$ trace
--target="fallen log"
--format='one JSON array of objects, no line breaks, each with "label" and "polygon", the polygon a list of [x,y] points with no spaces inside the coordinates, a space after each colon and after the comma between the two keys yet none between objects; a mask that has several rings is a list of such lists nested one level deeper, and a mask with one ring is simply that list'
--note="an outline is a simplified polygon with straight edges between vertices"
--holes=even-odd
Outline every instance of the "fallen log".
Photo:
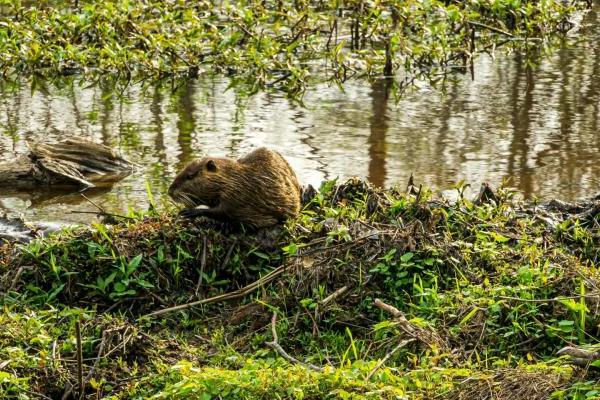
[{"label": "fallen log", "polygon": [[569,362],[575,365],[585,367],[589,367],[591,364],[600,360],[600,351],[596,348],[583,348],[572,346],[566,346],[558,351],[556,355],[562,356],[564,355],[569,356]]},{"label": "fallen log", "polygon": [[70,138],[55,144],[39,143],[27,144],[29,148],[29,154],[12,161],[0,163],[0,187],[10,187],[14,189],[35,189],[45,186],[64,185],[84,187],[93,187],[99,182],[113,182],[119,180],[133,172],[134,165],[114,152],[109,147],[83,139],[75,138]]}]

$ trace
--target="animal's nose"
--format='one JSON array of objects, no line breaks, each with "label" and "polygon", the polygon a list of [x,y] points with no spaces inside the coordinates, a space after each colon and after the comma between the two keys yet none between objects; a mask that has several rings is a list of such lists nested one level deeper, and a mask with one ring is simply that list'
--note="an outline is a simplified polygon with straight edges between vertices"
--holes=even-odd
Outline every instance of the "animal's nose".
[{"label": "animal's nose", "polygon": [[174,195],[175,189],[173,185],[174,184],[171,184],[168,190],[168,195],[171,197],[175,196]]}]

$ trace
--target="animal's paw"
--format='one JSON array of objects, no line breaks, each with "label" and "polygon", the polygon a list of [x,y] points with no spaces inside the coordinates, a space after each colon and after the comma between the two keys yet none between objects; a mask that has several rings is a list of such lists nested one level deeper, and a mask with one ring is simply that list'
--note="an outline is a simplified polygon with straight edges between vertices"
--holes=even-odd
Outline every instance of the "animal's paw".
[{"label": "animal's paw", "polygon": [[180,217],[188,219],[193,219],[202,215],[202,210],[198,209],[191,208],[187,208],[180,211],[179,214]]}]

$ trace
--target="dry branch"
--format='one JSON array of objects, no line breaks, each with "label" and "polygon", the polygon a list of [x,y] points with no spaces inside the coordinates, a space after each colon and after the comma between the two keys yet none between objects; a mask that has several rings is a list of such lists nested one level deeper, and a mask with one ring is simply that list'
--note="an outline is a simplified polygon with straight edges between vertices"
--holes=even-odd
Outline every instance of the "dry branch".
[{"label": "dry branch", "polygon": [[392,356],[394,354],[401,348],[414,341],[416,340],[412,337],[411,339],[407,339],[402,341],[389,352],[385,355],[383,359],[380,360],[377,364],[368,374],[366,378],[366,380],[368,380],[374,375],[376,371],[382,367]]},{"label": "dry branch", "polygon": [[342,287],[338,289],[334,292],[322,300],[319,304],[320,307],[325,307],[330,303],[342,295],[348,290],[348,286],[342,286]]},{"label": "dry branch", "polygon": [[444,351],[448,350],[448,344],[441,338],[439,334],[431,329],[423,328],[416,325],[407,320],[404,314],[396,308],[390,305],[385,303],[379,299],[375,299],[373,304],[377,307],[389,313],[393,316],[395,321],[404,334],[424,344],[433,349],[440,349]]},{"label": "dry branch", "polygon": [[210,298],[200,300],[193,302],[155,311],[144,316],[147,317],[154,317],[177,311],[179,311],[201,305],[231,300],[245,296],[248,294],[253,292],[262,286],[268,284],[278,276],[287,270],[291,265],[282,265],[256,281],[240,289]]},{"label": "dry branch", "polygon": [[81,322],[77,321],[75,326],[76,330],[77,358],[77,375],[78,383],[79,397],[81,400],[84,396],[83,366],[82,348],[81,331]]},{"label": "dry branch", "polygon": [[275,350],[278,354],[289,362],[293,364],[297,364],[309,369],[319,372],[323,372],[325,370],[321,367],[319,367],[312,364],[303,363],[290,355],[282,348],[278,342],[278,337],[276,329],[277,315],[278,314],[274,313],[273,314],[271,322],[271,326],[273,341],[267,342],[266,341],[266,345]]},{"label": "dry branch", "polygon": [[558,351],[556,355],[568,355],[572,364],[584,367],[588,367],[591,363],[595,361],[600,360],[600,350],[593,350],[583,349],[578,347],[566,346]]}]

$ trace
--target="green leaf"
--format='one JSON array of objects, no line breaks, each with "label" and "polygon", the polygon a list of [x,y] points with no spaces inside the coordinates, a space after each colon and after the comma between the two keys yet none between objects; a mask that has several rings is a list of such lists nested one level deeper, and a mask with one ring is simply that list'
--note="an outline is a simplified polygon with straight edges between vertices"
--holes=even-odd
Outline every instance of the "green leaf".
[{"label": "green leaf", "polygon": [[464,325],[467,322],[479,311],[479,309],[478,307],[474,307],[459,323],[460,326]]},{"label": "green leaf", "polygon": [[142,254],[139,254],[139,255],[132,259],[128,264],[127,269],[127,273],[126,271],[127,276],[131,275],[138,267],[142,259]]},{"label": "green leaf", "polygon": [[562,320],[558,322],[559,327],[560,326],[570,326],[574,325],[574,321],[570,320]]},{"label": "green leaf", "polygon": [[579,312],[583,311],[585,312],[589,312],[589,310],[585,304],[585,303],[576,302],[574,299],[562,299],[558,301],[564,305],[571,311],[575,312]]},{"label": "green leaf", "polygon": [[146,288],[154,288],[155,286],[151,283],[145,280],[142,279],[134,281],[141,287]]},{"label": "green leaf", "polygon": [[0,383],[8,383],[13,379],[14,379],[13,375],[5,371],[0,371]]},{"label": "green leaf", "polygon": [[412,252],[408,252],[403,255],[402,254],[401,258],[400,258],[402,262],[407,262],[411,260],[413,258],[414,254]]},{"label": "green leaf", "polygon": [[298,246],[294,243],[290,243],[289,245],[282,248],[282,250],[288,254],[290,256],[292,256],[296,254],[298,249]]},{"label": "green leaf", "polygon": [[52,300],[62,291],[65,286],[65,284],[62,284],[59,286],[50,293],[47,299],[47,301],[51,301]]},{"label": "green leaf", "polygon": [[398,324],[394,322],[389,320],[385,320],[381,322],[376,324],[374,327],[374,331],[378,331],[384,329],[385,329],[396,326]]},{"label": "green leaf", "polygon": [[260,258],[267,260],[270,260],[270,257],[266,254],[262,252],[254,251],[253,254],[254,254]]},{"label": "green leaf", "polygon": [[114,286],[114,291],[118,293],[124,292],[126,290],[127,286],[121,282],[117,282]]},{"label": "green leaf", "polygon": [[495,241],[499,243],[504,243],[510,240],[510,238],[496,232],[491,232],[490,234]]},{"label": "green leaf", "polygon": [[129,295],[135,295],[136,293],[136,291],[132,289],[130,289],[128,290],[123,292],[117,293],[111,293],[111,298],[128,296]]},{"label": "green leaf", "polygon": [[108,286],[109,284],[113,282],[115,277],[116,277],[117,272],[114,272],[108,276],[104,281],[104,287]]}]

